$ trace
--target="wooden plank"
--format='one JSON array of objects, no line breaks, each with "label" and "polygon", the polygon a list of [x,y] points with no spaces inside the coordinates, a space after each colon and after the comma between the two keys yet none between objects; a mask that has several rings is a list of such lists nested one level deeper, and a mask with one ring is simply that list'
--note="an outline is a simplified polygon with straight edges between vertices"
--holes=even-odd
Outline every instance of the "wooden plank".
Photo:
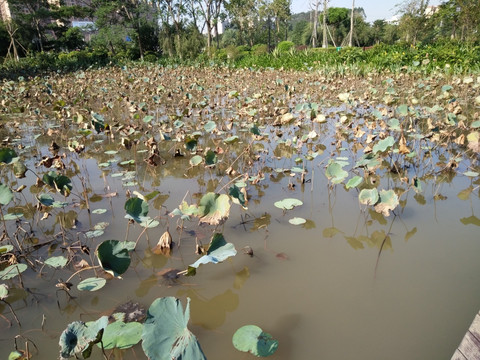
[{"label": "wooden plank", "polygon": [[457,349],[453,355],[451,359],[452,360],[469,360]]},{"label": "wooden plank", "polygon": [[477,314],[469,330],[470,332],[476,339],[480,341],[480,314]]},{"label": "wooden plank", "polygon": [[451,359],[452,360],[480,360],[480,311],[475,317],[470,327],[458,348],[455,352]]},{"label": "wooden plank", "polygon": [[480,360],[480,341],[474,337],[470,331],[468,331],[462,341],[458,349],[468,360]]}]

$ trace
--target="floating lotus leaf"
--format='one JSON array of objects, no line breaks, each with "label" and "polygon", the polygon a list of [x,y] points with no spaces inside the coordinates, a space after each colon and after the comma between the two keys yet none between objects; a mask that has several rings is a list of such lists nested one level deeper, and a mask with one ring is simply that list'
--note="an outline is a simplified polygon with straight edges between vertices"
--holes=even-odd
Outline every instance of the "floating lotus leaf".
[{"label": "floating lotus leaf", "polygon": [[2,245],[4,246],[0,246],[0,254],[6,253],[11,251],[15,248],[11,245]]},{"label": "floating lotus leaf", "polygon": [[302,225],[306,223],[306,219],[298,217],[295,217],[289,220],[290,225],[291,224],[296,225]]},{"label": "floating lotus leaf", "polygon": [[192,137],[187,137],[185,140],[185,146],[187,150],[191,152],[195,152],[197,148],[197,145],[198,143],[196,139]]},{"label": "floating lotus leaf", "polygon": [[227,144],[231,144],[235,143],[239,141],[239,137],[235,135],[231,136],[225,139],[224,142]]},{"label": "floating lotus leaf", "polygon": [[25,175],[28,169],[27,168],[23,162],[19,161],[15,162],[14,161],[13,168],[14,176],[17,178],[25,178]]},{"label": "floating lotus leaf", "polygon": [[290,210],[294,208],[295,207],[303,205],[303,202],[300,200],[292,198],[286,198],[286,199],[279,201],[275,202],[274,205],[278,208],[285,210]]},{"label": "floating lotus leaf", "polygon": [[[102,339],[102,343],[105,350],[116,348],[121,349],[126,349],[130,348],[135,345],[141,340],[142,336],[143,328],[143,324],[136,322],[131,322],[125,323],[121,321],[116,321],[106,326]],[[101,347],[101,344],[97,344],[97,346]]]},{"label": "floating lotus leaf", "polygon": [[359,176],[355,176],[349,180],[345,186],[347,190],[348,189],[356,187],[362,183],[363,182],[363,178]]},{"label": "floating lotus leaf", "polygon": [[218,194],[211,192],[204,195],[200,201],[198,208],[198,215],[200,218],[200,223],[206,223],[210,225],[217,225],[227,219],[229,215],[230,205],[230,199],[228,195],[224,194]]},{"label": "floating lotus leaf", "polygon": [[396,113],[400,116],[407,116],[409,112],[408,107],[408,105],[404,104],[402,104],[396,108]]},{"label": "floating lotus leaf", "polygon": [[96,253],[99,260],[100,264],[105,271],[110,273],[114,276],[118,276],[124,273],[128,268],[131,262],[129,251],[124,247],[123,242],[116,240],[108,240],[101,243],[97,248]]},{"label": "floating lotus leaf", "polygon": [[375,154],[379,152],[383,152],[387,151],[387,149],[393,146],[395,142],[395,140],[392,136],[388,136],[388,137],[384,139],[379,141],[378,143],[373,146],[373,153]]},{"label": "floating lotus leaf", "polygon": [[0,163],[10,164],[17,156],[16,152],[12,149],[8,148],[1,148],[0,151]]},{"label": "floating lotus leaf", "polygon": [[223,234],[219,233],[215,233],[211,241],[206,255],[205,255],[200,258],[194,263],[190,265],[188,271],[188,275],[195,275],[195,269],[199,267],[200,265],[210,263],[216,264],[222,262],[228,258],[236,255],[237,251],[232,243],[227,243],[223,236]]},{"label": "floating lotus leaf", "polygon": [[107,212],[107,210],[105,209],[96,209],[91,212],[94,214],[103,214]]},{"label": "floating lotus leaf", "polygon": [[374,205],[378,202],[379,198],[378,190],[375,188],[371,189],[362,189],[359,195],[359,201],[361,204],[368,205]]},{"label": "floating lotus leaf", "polygon": [[217,162],[217,156],[213,150],[208,150],[205,156],[205,164],[208,166],[214,166]]},{"label": "floating lotus leaf", "polygon": [[66,257],[62,256],[54,256],[49,258],[44,262],[45,264],[54,268],[61,268],[65,266],[67,264],[68,260]]},{"label": "floating lotus leaf", "polygon": [[326,173],[325,173],[328,179],[331,180],[332,184],[338,184],[342,182],[348,175],[347,171],[343,170],[343,164],[336,161],[333,161],[328,165],[326,169]]},{"label": "floating lotus leaf", "polygon": [[23,272],[28,268],[26,264],[19,263],[19,264],[10,265],[0,272],[0,280],[7,280],[13,278]]},{"label": "floating lotus leaf", "polygon": [[208,121],[204,126],[204,130],[207,132],[211,133],[212,132],[216,129],[216,123],[213,121]]},{"label": "floating lotus leaf", "polygon": [[81,353],[84,358],[88,358],[91,354],[92,346],[96,343],[100,342],[104,331],[108,323],[108,316],[104,316],[94,322],[86,323],[79,321],[71,322],[62,333],[60,337],[59,344],[61,349],[59,354],[63,358],[69,358]]},{"label": "floating lotus leaf", "polygon": [[8,286],[5,284],[0,284],[0,300],[3,300],[7,298],[8,296]]},{"label": "floating lotus leaf", "polygon": [[81,281],[77,286],[78,290],[83,291],[96,291],[104,287],[106,283],[106,279],[102,278],[98,278],[94,277],[96,278],[88,278]]},{"label": "floating lotus leaf", "polygon": [[124,207],[126,211],[127,215],[126,217],[134,220],[139,223],[143,222],[142,221],[141,217],[146,217],[148,213],[149,209],[148,203],[142,199],[138,197],[132,197],[126,201]]},{"label": "floating lotus leaf", "polygon": [[381,213],[385,216],[389,216],[390,215],[390,211],[393,211],[399,203],[399,201],[398,197],[394,191],[395,190],[381,190],[379,194],[379,201],[375,206],[375,211],[379,213]]},{"label": "floating lotus leaf", "polygon": [[161,360],[165,359],[174,360],[185,360],[189,359],[202,360],[206,359],[195,335],[190,332],[187,326],[190,317],[189,298],[187,298],[187,304],[184,312],[180,300],[173,297],[157,298],[151,305],[148,311],[142,334],[142,348],[149,359],[154,360]]},{"label": "floating lotus leaf", "polygon": [[273,339],[271,335],[263,331],[260,327],[253,325],[247,325],[238,329],[233,336],[232,341],[235,348],[240,351],[245,352],[249,352],[258,357],[264,357],[269,356],[275,353],[278,347],[278,340]]},{"label": "floating lotus leaf", "polygon": [[3,205],[7,205],[13,198],[13,193],[9,187],[5,185],[0,183],[0,204]]},{"label": "floating lotus leaf", "polygon": [[9,213],[4,215],[3,220],[8,221],[16,220],[22,217],[23,215],[23,213]]},{"label": "floating lotus leaf", "polygon": [[46,174],[44,174],[42,179],[44,183],[54,188],[63,195],[66,196],[70,195],[69,194],[72,189],[71,180],[66,176],[57,173],[53,171],[51,171]]},{"label": "floating lotus leaf", "polygon": [[193,166],[197,166],[203,162],[203,158],[199,155],[194,155],[189,161],[190,164],[193,168]]}]

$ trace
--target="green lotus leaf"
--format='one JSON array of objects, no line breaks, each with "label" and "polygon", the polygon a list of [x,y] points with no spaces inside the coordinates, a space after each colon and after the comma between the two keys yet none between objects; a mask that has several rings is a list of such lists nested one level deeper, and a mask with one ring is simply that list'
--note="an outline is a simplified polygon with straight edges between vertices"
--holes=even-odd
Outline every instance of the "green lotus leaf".
[{"label": "green lotus leaf", "polygon": [[388,136],[388,137],[382,140],[381,140],[373,146],[373,153],[375,154],[379,152],[383,152],[387,151],[387,149],[393,146],[395,142],[395,140],[392,136]]},{"label": "green lotus leaf", "polygon": [[286,198],[286,199],[279,201],[275,202],[274,205],[276,207],[285,210],[290,210],[294,208],[295,207],[303,205],[303,202],[300,200],[292,198]]},{"label": "green lotus leaf", "polygon": [[13,250],[15,248],[11,245],[2,245],[4,246],[0,246],[0,254],[7,253]]},{"label": "green lotus leaf", "polygon": [[199,204],[198,209],[198,215],[200,218],[200,223],[205,223],[211,225],[217,225],[221,223],[227,219],[229,215],[230,205],[230,199],[228,195],[224,194],[218,194],[211,192],[209,192],[202,197]]},{"label": "green lotus leaf", "polygon": [[26,264],[20,263],[12,265],[11,265],[5,268],[4,270],[0,271],[0,280],[7,280],[13,278],[23,272],[28,268]]},{"label": "green lotus leaf", "polygon": [[13,198],[13,193],[9,187],[5,185],[0,183],[0,204],[3,205],[7,205]]},{"label": "green lotus leaf", "polygon": [[[121,321],[116,321],[106,326],[102,339],[102,343],[105,350],[116,348],[121,349],[126,349],[130,348],[135,345],[141,340],[142,336],[143,328],[143,324],[136,322],[131,322],[125,323]],[[97,344],[97,346],[101,347],[101,344]]]},{"label": "green lotus leaf", "polygon": [[325,173],[328,179],[331,180],[332,184],[338,184],[342,182],[348,175],[347,171],[343,170],[343,164],[335,161],[333,161],[328,165],[326,169],[326,173]]},{"label": "green lotus leaf", "polygon": [[55,200],[54,199],[51,195],[47,194],[42,194],[38,196],[37,195],[37,199],[42,205],[47,206],[52,206]]},{"label": "green lotus leaf", "polygon": [[187,304],[184,312],[180,300],[173,297],[157,298],[151,305],[148,311],[146,320],[144,324],[142,336],[142,348],[149,359],[156,360],[164,359],[175,360],[185,360],[189,359],[202,360],[206,359],[198,341],[195,336],[187,327],[190,316],[189,298],[187,298]]},{"label": "green lotus leaf", "polygon": [[17,156],[16,152],[13,149],[9,148],[1,148],[0,151],[0,163],[10,164]]},{"label": "green lotus leaf", "polygon": [[203,162],[203,158],[199,155],[194,155],[189,161],[189,162],[192,167],[197,166]]},{"label": "green lotus leaf", "polygon": [[349,180],[345,186],[347,190],[348,189],[356,187],[362,183],[363,182],[363,178],[359,176],[355,176]]},{"label": "green lotus leaf", "polygon": [[107,212],[107,209],[96,209],[91,212],[94,214],[103,214]]},{"label": "green lotus leaf", "polygon": [[13,163],[13,172],[15,177],[18,178],[25,178],[25,175],[28,169],[22,161],[18,161]]},{"label": "green lotus leaf", "polygon": [[198,143],[196,139],[192,137],[187,137],[185,140],[185,146],[187,150],[191,152],[195,152],[197,148],[197,145]]},{"label": "green lotus leaf", "polygon": [[8,296],[8,286],[5,284],[0,284],[0,300],[3,300],[7,298]]},{"label": "green lotus leaf", "polygon": [[132,197],[126,201],[124,207],[127,213],[126,217],[134,220],[139,223],[142,222],[141,218],[147,216],[149,209],[148,203],[142,199],[138,197]]},{"label": "green lotus leaf", "polygon": [[217,127],[215,122],[213,121],[209,121],[204,125],[204,129],[205,131],[210,133],[214,131],[216,128]]},{"label": "green lotus leaf", "polygon": [[306,223],[306,219],[298,217],[293,217],[295,218],[289,219],[289,223],[295,225],[302,225]]},{"label": "green lotus leaf", "polygon": [[197,269],[196,268],[203,264],[211,263],[216,264],[222,262],[228,258],[236,255],[237,251],[232,243],[227,243],[223,236],[223,234],[219,233],[215,233],[212,238],[206,255],[204,255],[198,259],[195,263],[191,264],[189,267],[188,275],[195,275],[195,271],[191,268]]},{"label": "green lotus leaf", "polygon": [[102,278],[88,278],[83,280],[77,285],[77,289],[81,291],[96,291],[104,287],[106,283],[106,279]]},{"label": "green lotus leaf", "polygon": [[94,344],[100,342],[104,331],[108,323],[108,316],[104,316],[94,322],[86,323],[79,321],[71,322],[62,333],[59,340],[60,350],[60,356],[63,358],[67,358],[81,354],[85,358],[89,357]]},{"label": "green lotus leaf", "polygon": [[379,198],[378,190],[375,188],[371,189],[362,189],[359,195],[359,201],[361,204],[368,205],[374,205],[378,202]]},{"label": "green lotus leaf", "polygon": [[116,240],[106,240],[100,244],[97,248],[96,253],[101,266],[105,271],[110,273],[114,276],[118,276],[124,273],[128,268],[131,262],[129,251],[124,247],[123,242]]},{"label": "green lotus leaf", "polygon": [[247,209],[246,204],[245,194],[242,192],[238,186],[234,184],[229,189],[229,194],[232,198],[232,201],[237,204],[241,205],[244,209]]},{"label": "green lotus leaf", "polygon": [[381,213],[385,216],[389,216],[390,215],[390,211],[393,211],[399,203],[399,201],[398,197],[394,191],[395,190],[381,190],[379,194],[379,201],[375,206],[375,211],[379,213]]},{"label": "green lotus leaf", "polygon": [[44,262],[45,264],[54,268],[61,268],[65,266],[67,264],[68,260],[66,257],[62,256],[54,256],[49,258]]},{"label": "green lotus leaf", "polygon": [[409,112],[408,107],[408,105],[404,104],[402,104],[396,108],[396,113],[400,116],[407,116]]},{"label": "green lotus leaf", "polygon": [[245,352],[249,352],[254,355],[260,357],[264,357],[269,356],[275,353],[278,347],[278,340],[273,339],[271,335],[263,331],[260,327],[253,325],[247,325],[238,329],[233,336],[232,341],[235,348],[240,351]]},{"label": "green lotus leaf", "polygon": [[44,183],[54,188],[63,195],[66,196],[70,195],[69,194],[72,189],[71,180],[66,176],[57,173],[53,171],[51,171],[46,174],[44,174],[42,179]]},{"label": "green lotus leaf", "polygon": [[224,143],[228,144],[232,144],[237,142],[239,141],[239,137],[235,135],[229,137],[224,140]]},{"label": "green lotus leaf", "polygon": [[205,156],[205,164],[208,166],[214,166],[217,162],[217,157],[216,153],[212,150],[208,150]]}]

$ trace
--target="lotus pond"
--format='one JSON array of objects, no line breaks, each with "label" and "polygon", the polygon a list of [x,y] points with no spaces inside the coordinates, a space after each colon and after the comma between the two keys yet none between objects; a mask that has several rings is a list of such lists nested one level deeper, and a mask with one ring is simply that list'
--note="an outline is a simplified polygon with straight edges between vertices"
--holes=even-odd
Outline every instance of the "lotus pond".
[{"label": "lotus pond", "polygon": [[157,67],[152,65],[94,70],[1,82],[0,133],[0,202],[2,235],[0,245],[0,357],[50,359],[73,356],[116,359],[176,358],[241,359],[255,358],[248,351],[275,359],[449,359],[480,308],[480,214],[480,118],[480,76],[453,77],[442,73],[328,77],[321,72]]}]

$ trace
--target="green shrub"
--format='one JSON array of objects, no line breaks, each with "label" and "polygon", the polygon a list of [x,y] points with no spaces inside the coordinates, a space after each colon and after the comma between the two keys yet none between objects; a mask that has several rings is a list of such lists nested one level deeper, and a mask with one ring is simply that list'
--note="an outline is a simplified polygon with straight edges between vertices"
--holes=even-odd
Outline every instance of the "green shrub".
[{"label": "green shrub", "polygon": [[277,48],[279,52],[284,53],[285,53],[289,51],[293,48],[294,48],[295,44],[291,41],[282,41],[277,45],[276,50]]},{"label": "green shrub", "polygon": [[268,45],[264,44],[255,44],[251,49],[251,53],[255,55],[255,56],[259,56],[267,54],[269,53]]}]

